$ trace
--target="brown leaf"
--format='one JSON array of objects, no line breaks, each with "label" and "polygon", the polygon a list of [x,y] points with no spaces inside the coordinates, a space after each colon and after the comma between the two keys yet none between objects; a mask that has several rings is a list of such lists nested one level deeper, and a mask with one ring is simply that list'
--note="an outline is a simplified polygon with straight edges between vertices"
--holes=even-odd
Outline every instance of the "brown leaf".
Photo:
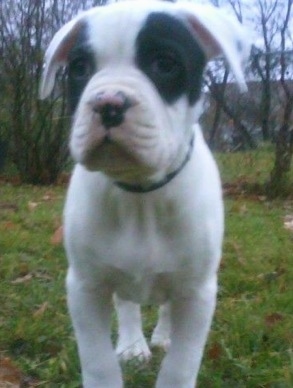
[{"label": "brown leaf", "polygon": [[54,199],[54,194],[51,192],[47,192],[42,198],[43,200],[47,202],[48,201],[52,201],[50,200]]},{"label": "brown leaf", "polygon": [[3,224],[3,228],[7,229],[8,230],[16,229],[18,227],[16,223],[15,225],[15,223],[11,221],[8,221]]},{"label": "brown leaf", "polygon": [[35,210],[39,204],[38,202],[29,201],[28,204],[28,208],[30,212],[31,210],[31,212]]},{"label": "brown leaf", "polygon": [[38,318],[42,316],[48,308],[49,304],[47,300],[46,302],[45,302],[34,312],[33,316],[34,318]]},{"label": "brown leaf", "polygon": [[284,219],[284,225],[285,229],[289,230],[289,231],[293,232],[293,215],[286,215]]},{"label": "brown leaf", "polygon": [[218,343],[214,343],[210,349],[208,351],[208,358],[211,360],[215,361],[219,360],[222,356],[223,355],[223,351],[222,346]]},{"label": "brown leaf", "polygon": [[31,273],[29,273],[23,276],[19,277],[16,279],[12,281],[11,280],[11,284],[21,284],[29,282],[33,278],[33,274]]},{"label": "brown leaf", "polygon": [[21,377],[21,373],[19,369],[14,365],[10,358],[6,357],[2,358],[0,358],[0,387],[9,387],[18,388],[20,385]]},{"label": "brown leaf", "polygon": [[267,326],[273,326],[280,322],[284,319],[284,316],[282,314],[278,313],[273,313],[271,314],[266,316],[265,318],[265,322]]},{"label": "brown leaf", "polygon": [[51,238],[51,244],[54,245],[58,245],[62,244],[63,238],[63,225],[60,225],[55,231]]}]

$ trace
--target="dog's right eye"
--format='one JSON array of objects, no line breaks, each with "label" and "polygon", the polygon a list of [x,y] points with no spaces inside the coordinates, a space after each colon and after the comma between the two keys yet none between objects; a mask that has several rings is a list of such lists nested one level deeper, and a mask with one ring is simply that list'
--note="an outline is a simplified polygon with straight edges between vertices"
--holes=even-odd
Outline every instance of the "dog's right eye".
[{"label": "dog's right eye", "polygon": [[78,80],[83,80],[89,78],[92,72],[92,66],[90,62],[90,61],[85,58],[81,57],[82,58],[77,58],[72,61],[69,65],[69,73],[70,77],[71,77]]}]

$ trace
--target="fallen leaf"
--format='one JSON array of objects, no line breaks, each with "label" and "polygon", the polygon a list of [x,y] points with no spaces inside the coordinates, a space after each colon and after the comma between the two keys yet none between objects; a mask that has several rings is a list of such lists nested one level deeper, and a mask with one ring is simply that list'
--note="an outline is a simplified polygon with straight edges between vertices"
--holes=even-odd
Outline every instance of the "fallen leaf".
[{"label": "fallen leaf", "polygon": [[293,215],[286,215],[284,218],[284,225],[285,229],[289,230],[289,231],[293,232]]},{"label": "fallen leaf", "polygon": [[267,326],[273,326],[275,325],[284,319],[284,316],[282,314],[278,313],[274,313],[267,315],[265,318],[265,322]]},{"label": "fallen leaf", "polygon": [[9,230],[15,229],[19,226],[18,225],[11,221],[8,221],[3,224],[3,228]]},{"label": "fallen leaf", "polygon": [[62,244],[63,238],[63,225],[60,225],[55,231],[51,238],[51,244],[54,245],[58,245]]},{"label": "fallen leaf", "polygon": [[23,276],[19,277],[16,279],[12,281],[11,280],[11,284],[21,284],[29,282],[33,278],[33,274],[31,273],[29,273]]},{"label": "fallen leaf", "polygon": [[44,201],[51,201],[53,198],[53,194],[50,192],[49,192],[45,194],[42,198]]},{"label": "fallen leaf", "polygon": [[13,387],[18,388],[20,387],[21,375],[22,375],[19,369],[14,364],[11,360],[10,358],[6,357],[0,359],[0,387]]},{"label": "fallen leaf", "polygon": [[214,343],[210,349],[208,350],[207,354],[209,359],[215,361],[219,360],[222,356],[223,355],[223,351],[222,346],[218,343]]},{"label": "fallen leaf", "polygon": [[45,302],[34,312],[33,316],[34,318],[38,318],[42,316],[48,308],[49,304],[47,300],[46,302]]},{"label": "fallen leaf", "polygon": [[37,207],[39,204],[38,202],[29,201],[28,203],[28,207],[29,211],[34,211]]},{"label": "fallen leaf", "polygon": [[36,387],[40,385],[36,378],[29,376],[25,376],[13,362],[10,358],[6,357],[2,358],[0,357],[0,388],[23,388]]}]

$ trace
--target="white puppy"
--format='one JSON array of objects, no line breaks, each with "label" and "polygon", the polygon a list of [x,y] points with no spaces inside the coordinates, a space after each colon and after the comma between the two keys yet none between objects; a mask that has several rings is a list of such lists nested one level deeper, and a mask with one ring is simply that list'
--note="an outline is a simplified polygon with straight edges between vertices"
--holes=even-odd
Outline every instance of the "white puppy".
[{"label": "white puppy", "polygon": [[156,384],[156,388],[194,388],[216,301],[218,264],[220,260],[223,234],[223,204],[218,170],[197,124],[203,70],[208,60],[220,54],[225,56],[240,86],[245,87],[241,64],[248,50],[245,36],[240,25],[229,18],[218,9],[180,2],[176,3],[153,1],[124,1],[84,12],[58,31],[47,50],[41,92],[42,99],[52,92],[57,70],[62,66],[68,67],[68,97],[73,120],[70,148],[76,164],[68,192],[65,210],[65,242],[69,263],[67,280],[68,302],[77,340],[85,388],[121,388],[123,384],[120,368],[110,338],[110,324],[113,294],[119,321],[119,337],[116,351],[123,360],[137,357],[143,360],[151,356],[150,350],[142,332],[139,304],[155,303],[161,305],[158,322],[151,339],[151,345],[161,346],[167,350]]}]

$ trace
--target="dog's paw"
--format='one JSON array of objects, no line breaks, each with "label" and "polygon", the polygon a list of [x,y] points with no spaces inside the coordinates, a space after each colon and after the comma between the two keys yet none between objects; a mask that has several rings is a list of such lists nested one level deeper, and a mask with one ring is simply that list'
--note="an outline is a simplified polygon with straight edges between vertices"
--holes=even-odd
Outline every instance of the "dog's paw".
[{"label": "dog's paw", "polygon": [[151,352],[149,348],[145,339],[146,338],[141,338],[136,341],[130,344],[128,343],[118,343],[118,345],[116,349],[116,352],[121,362],[127,362],[131,360],[139,361],[141,363],[147,362],[150,360],[151,356]]},{"label": "dog's paw", "polygon": [[168,334],[166,333],[156,333],[155,330],[151,338],[151,347],[158,347],[164,350],[164,351],[168,351],[169,348],[171,343],[171,340]]}]

